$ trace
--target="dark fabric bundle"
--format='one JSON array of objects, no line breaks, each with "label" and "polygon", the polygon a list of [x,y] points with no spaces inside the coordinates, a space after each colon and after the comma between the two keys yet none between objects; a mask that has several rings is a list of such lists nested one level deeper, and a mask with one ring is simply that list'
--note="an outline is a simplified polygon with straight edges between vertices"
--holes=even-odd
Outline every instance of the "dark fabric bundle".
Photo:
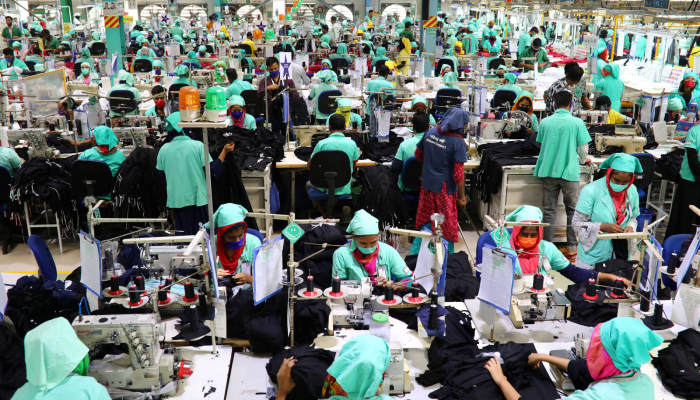
[{"label": "dark fabric bundle", "polygon": [[323,385],[328,374],[327,370],[333,362],[335,357],[335,353],[327,350],[314,348],[314,346],[303,345],[290,348],[279,353],[273,357],[266,366],[266,370],[269,377],[273,383],[277,384],[277,375],[285,358],[292,357],[298,361],[291,370],[291,376],[296,385],[294,389],[288,394],[287,399],[294,400],[320,399]]},{"label": "dark fabric bundle", "polygon": [[233,153],[235,162],[241,170],[252,170],[263,171],[271,163],[281,161],[284,157],[284,145],[286,142],[285,136],[275,134],[260,125],[255,131],[235,126],[231,126],[225,128],[209,130],[210,148],[212,157],[216,157],[227,143],[234,142],[236,146]]},{"label": "dark fabric bundle", "polygon": [[403,138],[397,136],[392,130],[389,135],[389,142],[380,142],[377,137],[372,137],[368,140],[364,135],[352,133],[348,135],[357,145],[361,152],[360,159],[368,159],[380,163],[391,162],[395,156],[401,143],[403,142]]},{"label": "dark fabric bundle", "polygon": [[[463,250],[448,256],[446,271],[445,292],[445,298],[447,302],[460,302],[469,299],[474,299],[478,293],[480,283],[479,279],[474,276],[467,255]],[[410,255],[405,257],[405,262],[411,271],[414,271],[417,260],[417,255]]]},{"label": "dark fabric bundle", "polygon": [[295,260],[300,260],[323,249],[321,245],[306,244],[309,243],[315,243],[319,244],[326,243],[337,246],[329,246],[325,250],[300,264],[300,268],[304,271],[302,277],[305,279],[310,273],[314,278],[314,283],[324,290],[331,286],[332,274],[332,260],[333,254],[340,246],[344,245],[347,241],[344,231],[336,225],[323,224],[318,226],[306,225],[301,225],[301,227],[306,233],[294,244],[295,251],[294,256]]},{"label": "dark fabric bundle", "polygon": [[684,155],[685,155],[685,149],[679,148],[663,155],[656,161],[655,172],[659,173],[662,179],[671,181],[676,183],[680,183],[680,171]]},{"label": "dark fabric bundle", "polygon": [[359,180],[362,187],[358,202],[358,208],[363,209],[378,219],[380,230],[382,230],[386,227],[404,227],[408,225],[409,221],[407,210],[403,196],[389,168],[384,166],[374,166],[360,169]]},{"label": "dark fabric bundle", "polygon": [[[70,154],[76,152],[76,146],[71,144],[69,140],[65,139],[59,134],[46,134],[46,141],[48,145],[63,154]],[[77,145],[78,152],[84,152],[92,147],[92,143],[83,144]]]},{"label": "dark fabric bundle", "polygon": [[658,356],[652,359],[652,363],[658,371],[664,386],[670,390],[674,395],[682,398],[691,399],[700,398],[700,374],[697,367],[700,362],[700,333],[690,328],[679,333],[677,338],[673,340],[668,347],[659,351]]},{"label": "dark fabric bundle", "polygon": [[477,174],[476,186],[481,192],[481,200],[488,203],[492,194],[498,193],[502,179],[503,167],[510,165],[535,165],[539,154],[541,145],[531,141],[516,141],[518,142],[496,143],[491,143],[478,146],[477,151],[481,156],[481,160]]},{"label": "dark fabric bundle", "polygon": [[121,165],[113,180],[112,199],[114,203],[114,218],[154,218],[160,216],[165,208],[167,191],[165,181],[159,177],[156,168],[157,150],[150,148],[137,147]]},{"label": "dark fabric bundle", "polygon": [[313,147],[306,146],[304,147],[297,147],[294,151],[295,156],[300,160],[303,161],[307,162],[311,157],[312,152],[313,154]]},{"label": "dark fabric bundle", "polygon": [[[582,297],[577,295],[581,290],[585,288],[586,283],[571,284],[567,289],[566,296],[572,303],[571,314],[569,320],[578,324],[586,326],[593,327],[600,323],[609,321],[617,316],[618,307],[618,303],[610,303],[600,304],[587,301]],[[599,263],[594,266],[596,271],[614,274],[630,280],[633,274],[632,263],[626,260],[614,259]],[[599,295],[603,295],[601,290]]]},{"label": "dark fabric bundle", "polygon": [[4,325],[0,325],[0,400],[10,400],[14,394],[26,381],[26,367],[24,354],[23,341],[18,335],[10,331],[8,327]]},{"label": "dark fabric bundle", "polygon": [[[81,300],[85,295],[85,287],[78,282],[73,282],[69,288],[65,288],[64,282],[60,281],[43,282],[40,278],[32,276],[24,276],[18,280],[16,285],[7,291],[8,299],[6,314],[13,322],[18,335],[22,338],[31,330],[42,323],[58,317],[64,317],[71,322],[78,314],[78,306]],[[83,306],[83,311],[87,310],[87,306]]]},{"label": "dark fabric bundle", "polygon": [[[228,153],[225,159],[227,161],[223,163],[223,171],[216,177],[212,176],[212,195],[213,209],[217,210],[220,205],[227,203],[233,203],[243,206],[249,212],[254,212],[251,204],[244,184],[242,179],[241,170],[235,160],[236,158],[235,153]],[[248,217],[245,220],[249,228],[259,230],[256,218]]]},{"label": "dark fabric bundle", "polygon": [[61,227],[61,231],[64,237],[75,233],[78,226],[79,218],[71,182],[71,166],[77,155],[65,159],[40,157],[24,162],[17,172],[14,177],[10,196],[11,196],[10,212],[19,214],[23,213],[23,203],[35,200],[47,203],[51,209],[57,213]]}]

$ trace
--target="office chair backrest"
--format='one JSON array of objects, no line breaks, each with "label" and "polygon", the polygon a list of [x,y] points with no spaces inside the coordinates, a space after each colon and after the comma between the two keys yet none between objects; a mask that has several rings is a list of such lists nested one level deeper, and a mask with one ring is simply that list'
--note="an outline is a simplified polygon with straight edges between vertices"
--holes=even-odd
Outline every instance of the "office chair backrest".
[{"label": "office chair backrest", "polygon": [[461,96],[462,96],[461,90],[457,89],[446,88],[442,88],[437,91],[435,99],[435,108],[437,113],[441,115],[445,113],[447,109],[454,107],[460,106],[462,102]]},{"label": "office chair backrest", "polygon": [[215,53],[214,48],[212,45],[208,44],[204,45],[206,46],[206,51],[211,54],[213,54]]},{"label": "office chair backrest", "polygon": [[94,42],[90,48],[90,54],[93,56],[103,56],[106,51],[106,44],[101,42],[96,42],[95,44]]},{"label": "office chair backrest", "polygon": [[635,157],[640,161],[642,166],[643,172],[635,174],[634,181],[634,185],[639,189],[645,190],[650,185],[654,178],[655,166],[655,159],[653,155],[646,153],[636,153],[631,155]]},{"label": "office chair backrest", "polygon": [[137,109],[137,105],[134,93],[128,90],[114,90],[109,93],[109,97],[114,98],[109,100],[110,110],[117,113],[127,113],[132,112]]},{"label": "office chair backrest", "polygon": [[326,90],[319,95],[317,99],[317,106],[318,110],[324,114],[329,115],[335,113],[337,109],[337,103],[335,98],[331,98],[331,96],[342,96],[342,92],[339,90]]},{"label": "office chair backrest", "polygon": [[8,203],[10,199],[10,195],[12,179],[9,169],[7,167],[0,165],[0,204]]},{"label": "office chair backrest", "polygon": [[400,178],[402,180],[404,187],[408,190],[415,191],[420,190],[421,186],[422,178],[422,173],[423,163],[418,160],[414,155],[405,160],[403,166]]},{"label": "office chair backrest", "polygon": [[152,70],[152,63],[150,60],[146,59],[136,59],[133,64],[134,68],[134,72],[145,73],[151,72]]},{"label": "office chair backrest", "polygon": [[34,61],[25,61],[25,63],[30,71],[34,72],[35,71],[34,66],[35,68],[36,62]]},{"label": "office chair backrest", "polygon": [[379,68],[382,66],[384,66],[387,60],[378,60],[374,65],[373,70],[379,71]]},{"label": "office chair backrest", "polygon": [[435,76],[440,76],[441,71],[443,65],[447,64],[451,67],[452,71],[456,73],[457,72],[457,68],[454,63],[454,60],[443,58],[438,61],[435,72]]},{"label": "office chair backrest", "polygon": [[257,230],[250,228],[248,228],[247,233],[248,233],[256,237],[260,240],[261,244],[265,239],[263,235]]},{"label": "office chair backrest", "polygon": [[343,58],[336,58],[332,60],[331,59],[332,69],[338,75],[339,75],[343,74],[343,70],[348,69],[348,64],[349,64],[347,60]]},{"label": "office chair backrest", "polygon": [[240,95],[244,100],[246,105],[245,106],[246,114],[249,114],[255,117],[258,117],[262,110],[257,110],[258,99],[258,94],[256,90],[243,90]]},{"label": "office chair backrest", "polygon": [[345,152],[338,150],[325,150],[312,155],[309,173],[310,183],[314,186],[320,188],[328,188],[326,173],[332,172],[337,174],[333,179],[335,188],[340,188],[346,185],[350,182],[352,173],[349,157]]},{"label": "office chair backrest", "polygon": [[517,97],[517,95],[514,91],[510,90],[497,90],[494,94],[494,96],[491,103],[493,108],[505,107],[507,102],[507,110],[504,109],[499,111],[509,111],[514,104]]},{"label": "office chair backrest", "polygon": [[173,110],[179,110],[179,90],[184,87],[189,86],[189,85],[181,83],[176,84],[172,84],[168,90],[168,100]]},{"label": "office chair backrest", "polygon": [[[481,264],[482,260],[482,253],[485,245],[489,245],[496,248],[496,244],[494,240],[491,236],[491,231],[482,233],[477,242],[476,257],[476,265]],[[512,234],[512,228],[506,228],[509,234]]]},{"label": "office chair backrest", "polygon": [[51,253],[43,239],[36,235],[31,235],[28,239],[27,243],[34,256],[39,268],[40,273],[43,277],[45,282],[56,281],[57,279],[57,269]]},{"label": "office chair backrest", "polygon": [[88,196],[88,185],[86,181],[91,181],[92,196],[105,196],[111,194],[112,188],[112,177],[111,170],[108,164],[102,161],[92,160],[84,160],[80,159],[73,162],[71,169],[71,181],[74,194],[78,200]]},{"label": "office chair backrest", "polygon": [[181,63],[181,65],[183,65],[189,69],[191,70],[194,69],[201,69],[201,67],[200,65],[193,62],[190,62],[186,61]]},{"label": "office chair backrest", "polygon": [[248,44],[241,44],[238,46],[242,49],[244,49],[246,54],[248,55],[252,55],[253,53],[251,46]]}]

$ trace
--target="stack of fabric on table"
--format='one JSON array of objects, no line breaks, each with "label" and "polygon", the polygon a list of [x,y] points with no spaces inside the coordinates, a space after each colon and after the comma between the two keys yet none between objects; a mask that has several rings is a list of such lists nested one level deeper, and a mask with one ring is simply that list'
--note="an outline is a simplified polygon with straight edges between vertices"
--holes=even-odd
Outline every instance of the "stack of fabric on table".
[{"label": "stack of fabric on table", "polygon": [[695,399],[700,398],[700,373],[697,366],[700,365],[700,332],[691,329],[687,329],[679,333],[676,339],[671,342],[668,347],[659,351],[658,356],[652,359],[652,363],[658,371],[664,386],[667,388],[676,396],[687,399]]},{"label": "stack of fabric on table", "polygon": [[478,169],[476,181],[476,186],[481,192],[481,200],[484,202],[490,202],[490,196],[499,192],[503,173],[503,167],[514,165],[520,166],[527,165],[535,165],[539,154],[541,145],[532,141],[524,140],[526,141],[500,142],[490,143],[478,146],[477,151],[481,156],[481,161]]},{"label": "stack of fabric on table", "polygon": [[166,188],[165,181],[159,177],[156,169],[157,151],[151,148],[137,147],[120,166],[113,180],[112,198],[114,205],[114,218],[154,218],[160,216],[165,209],[166,199]]}]

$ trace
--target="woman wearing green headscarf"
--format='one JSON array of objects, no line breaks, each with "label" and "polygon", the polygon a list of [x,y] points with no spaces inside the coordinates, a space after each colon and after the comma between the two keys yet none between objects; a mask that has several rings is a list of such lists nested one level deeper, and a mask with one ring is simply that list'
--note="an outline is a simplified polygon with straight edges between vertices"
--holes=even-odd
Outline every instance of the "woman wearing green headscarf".
[{"label": "woman wearing green headscarf", "polygon": [[[119,84],[112,87],[108,93],[108,97],[110,97],[114,91],[120,90],[124,90],[132,92],[134,96],[134,99],[138,100],[141,96],[139,91],[134,87],[134,78],[132,74],[124,70],[120,70],[118,74],[118,78]],[[117,110],[113,111],[110,111],[109,116],[114,117],[123,115],[123,111]],[[138,114],[138,106],[136,109],[130,112],[124,114],[125,115],[133,115]]]},{"label": "woman wearing green headscarf", "polygon": [[187,55],[187,60],[183,61],[191,64],[191,68],[196,69],[202,68],[202,67],[198,59],[197,54],[195,51],[189,51]]},{"label": "woman wearing green headscarf", "polygon": [[182,36],[184,32],[184,31],[181,27],[181,22],[178,20],[176,20],[173,27],[170,30],[171,35],[175,36],[176,35]]},{"label": "woman wearing green headscarf", "polygon": [[628,259],[632,254],[636,240],[613,241],[609,239],[597,239],[598,232],[613,233],[634,232],[637,227],[637,218],[639,214],[639,198],[637,188],[633,185],[635,174],[643,172],[642,167],[638,159],[630,155],[622,153],[616,153],[607,158],[599,167],[607,171],[605,176],[585,186],[580,193],[572,223],[579,238],[577,253],[576,266],[582,268],[591,270],[596,263],[602,262],[615,258]]},{"label": "woman wearing green headscarf", "polygon": [[[428,113],[428,102],[426,98],[421,96],[415,96],[412,100],[411,107],[411,111],[416,113],[423,112]],[[432,114],[428,114],[429,116],[429,124],[433,126],[437,125],[436,121]]]},{"label": "woman wearing green headscarf", "polygon": [[96,73],[94,66],[94,61],[92,57],[90,56],[90,52],[88,48],[84,47],[81,51],[81,57],[75,61],[77,62],[75,63],[86,63],[90,65],[90,71],[94,73]]},{"label": "woman wearing green headscarf", "polygon": [[641,36],[637,35],[636,37],[635,35],[636,47],[636,51],[634,55],[637,59],[639,59],[644,60],[645,58],[646,49],[647,45],[647,39],[646,35]]},{"label": "woman wearing green headscarf", "polygon": [[117,137],[111,128],[104,126],[99,126],[92,130],[93,140],[93,147],[87,150],[80,155],[79,159],[95,160],[104,162],[109,166],[113,177],[125,159],[125,155],[116,147],[119,142]]},{"label": "woman wearing green headscarf", "polygon": [[232,95],[228,100],[229,105],[228,114],[226,121],[230,126],[237,126],[252,130],[256,130],[256,120],[254,116],[246,113],[245,106],[245,100],[240,95]]},{"label": "woman wearing green headscarf", "polygon": [[443,81],[444,85],[440,87],[442,88],[459,89],[459,87],[455,84],[459,81],[455,72],[447,72],[443,77]]},{"label": "woman wearing green headscarf", "polygon": [[[323,70],[316,73],[315,75],[321,82],[313,86],[308,97],[309,100],[317,99],[323,92],[330,90],[337,90],[337,87],[331,83],[334,73],[329,70]],[[328,114],[325,114],[320,111],[318,105],[318,100],[316,100],[314,107],[317,124],[322,124],[326,121],[329,116]]]},{"label": "woman wearing green headscarf", "polygon": [[684,75],[683,79],[676,93],[670,95],[668,100],[676,98],[682,100],[683,109],[687,109],[689,104],[694,101],[700,101],[700,91],[698,75],[691,71],[687,71]]},{"label": "woman wearing green headscarf", "polygon": [[176,67],[174,71],[175,75],[179,78],[174,79],[171,85],[180,84],[184,84],[189,86],[198,87],[195,81],[189,79],[189,74],[190,72],[187,66],[181,64]]},{"label": "woman wearing green headscarf", "polygon": [[665,238],[669,237],[676,234],[693,234],[696,230],[695,225],[700,224],[700,218],[688,207],[691,205],[698,207],[700,204],[700,158],[698,149],[700,148],[700,125],[694,125],[687,133],[685,139],[685,154],[681,165],[680,176],[680,181],[676,190],[673,196],[673,201]]},{"label": "woman wearing green headscarf", "polygon": [[607,51],[607,47],[605,43],[602,39],[599,39],[598,46],[593,52],[593,57],[596,57],[596,62],[597,74],[592,76],[592,83],[595,87],[603,78],[602,71],[604,67],[608,64],[606,60]]},{"label": "woman wearing green headscarf", "polygon": [[376,48],[376,56],[372,58],[372,67],[374,67],[375,66],[377,61],[387,61],[391,60],[386,56],[386,50],[384,47],[380,46]]},{"label": "woman wearing green headscarf", "polygon": [[240,61],[240,66],[241,70],[246,71],[247,69],[250,73],[254,73],[256,67],[254,62],[248,57],[247,58],[246,53],[244,49],[239,49],[237,57]]},{"label": "woman wearing green headscarf", "polygon": [[495,84],[494,87],[498,90],[509,90],[515,92],[516,96],[516,100],[520,96],[522,89],[521,87],[515,84],[517,78],[514,74],[509,72],[504,74],[504,80],[502,84]]},{"label": "woman wearing green headscarf", "polygon": [[348,51],[347,44],[342,42],[337,44],[336,54],[330,54],[329,57],[330,60],[337,59],[341,58],[346,60],[349,66],[353,61],[352,59],[353,58],[348,55]]},{"label": "woman wearing green headscarf", "polygon": [[[444,52],[442,59],[447,59],[452,61],[452,67],[449,63],[444,63],[441,67],[440,73],[443,78],[445,74],[449,72],[456,72],[458,69],[460,64],[457,58],[454,54],[454,48],[446,48]],[[449,71],[445,69],[449,67]]]},{"label": "woman wearing green headscarf", "polygon": [[36,399],[53,400],[69,398],[75,400],[109,400],[110,396],[104,386],[88,375],[90,359],[88,349],[76,335],[75,331],[69,322],[62,316],[45,322],[28,332],[24,339],[24,357],[27,373],[26,377],[27,382],[14,393],[12,400]]},{"label": "woman wearing green headscarf", "polygon": [[447,35],[446,44],[449,48],[454,48],[454,43],[458,41],[457,37],[455,35],[455,30],[452,28],[448,28],[446,32]]},{"label": "woman wearing green headscarf", "polygon": [[91,39],[88,43],[86,47],[89,49],[91,49],[93,44],[101,42],[100,41],[100,35],[98,31],[93,31],[91,34]]},{"label": "woman wearing green headscarf", "polygon": [[467,28],[467,32],[465,36],[464,34],[461,41],[462,42],[462,46],[467,55],[468,54],[475,55],[478,51],[478,39],[475,33],[477,29],[474,24],[469,24]]},{"label": "woman wearing green headscarf", "polygon": [[[314,75],[318,78],[318,74],[323,71],[328,71],[330,77],[329,82],[338,82],[338,78],[336,73],[330,68],[332,68],[332,64],[330,60],[328,59],[323,59],[321,62],[322,69]],[[320,76],[319,79],[321,79]]]},{"label": "woman wearing green headscarf", "polygon": [[[521,91],[512,108],[512,112],[518,110],[526,113],[530,116],[532,125],[530,129],[533,132],[527,132],[533,134],[538,133],[539,129],[538,119],[534,112],[534,95],[527,91],[521,90]],[[503,118],[507,118],[507,113]]]},{"label": "woman wearing green headscarf", "polygon": [[619,112],[621,108],[621,96],[625,89],[624,83],[620,77],[620,72],[619,65],[611,63],[604,66],[601,71],[602,79],[596,84],[595,89],[597,91],[602,91],[601,96],[608,96],[611,102],[611,109]]},{"label": "woman wearing green headscarf", "polygon": [[[565,398],[572,400],[596,400],[600,399],[611,400],[653,400],[655,391],[653,380],[641,372],[641,367],[651,360],[650,351],[662,344],[664,340],[661,336],[648,328],[642,321],[629,317],[618,317],[596,326],[592,335],[585,359],[571,360],[543,354],[533,353],[528,357],[528,364],[537,368],[541,362],[548,362],[576,377],[573,381],[587,384],[588,388],[582,387]],[[514,400],[521,397],[504,376],[499,360],[494,358],[489,360],[485,368],[489,371],[494,381],[501,389],[507,400]]]}]

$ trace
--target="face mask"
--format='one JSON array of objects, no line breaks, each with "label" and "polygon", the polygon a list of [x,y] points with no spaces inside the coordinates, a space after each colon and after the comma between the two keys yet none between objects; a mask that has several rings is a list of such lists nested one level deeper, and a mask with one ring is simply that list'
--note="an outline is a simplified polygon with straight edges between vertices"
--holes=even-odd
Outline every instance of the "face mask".
[{"label": "face mask", "polygon": [[240,239],[240,240],[232,242],[225,242],[226,247],[233,250],[239,249],[243,244],[244,242],[244,237]]},{"label": "face mask", "polygon": [[91,69],[81,69],[82,73],[85,75],[89,74],[90,70]]},{"label": "face mask", "polygon": [[625,190],[626,190],[628,185],[624,185],[613,183],[611,180],[610,185],[611,189],[616,192],[619,193]]},{"label": "face mask", "polygon": [[99,145],[97,146],[100,152],[105,153],[109,152],[109,146],[107,145]]},{"label": "face mask", "polygon": [[360,251],[363,254],[367,255],[372,253],[377,249],[377,245],[376,245],[371,248],[367,248],[361,247],[358,245],[357,247]]},{"label": "face mask", "polygon": [[683,82],[686,87],[693,87],[695,86],[695,82],[692,80],[687,80]]},{"label": "face mask", "polygon": [[58,115],[63,116],[61,115],[65,115],[65,109],[60,109],[62,110],[58,110]]},{"label": "face mask", "polygon": [[157,75],[159,75],[161,73],[161,69],[156,69],[154,70]]},{"label": "face mask", "polygon": [[529,107],[521,106],[518,109],[521,111],[525,112],[529,112],[530,108]]},{"label": "face mask", "polygon": [[163,109],[165,106],[166,105],[164,100],[157,100],[155,103],[156,107],[160,109]]},{"label": "face mask", "polygon": [[205,55],[205,53],[201,52],[199,52],[200,57],[204,57]]},{"label": "face mask", "polygon": [[13,59],[14,58],[5,58],[6,63],[12,63]]},{"label": "face mask", "polygon": [[489,39],[490,44],[494,45],[493,44],[495,43],[496,39]]},{"label": "face mask", "polygon": [[325,66],[324,67],[323,65],[322,70],[328,70],[329,68]]},{"label": "face mask", "polygon": [[277,77],[279,74],[279,70],[275,70],[277,71],[270,71],[270,76],[273,77]]},{"label": "face mask", "polygon": [[222,68],[218,68],[217,70],[219,75],[223,76],[224,72],[224,69]]},{"label": "face mask", "polygon": [[233,113],[232,111],[232,116],[236,119],[240,119],[242,117],[243,113],[242,111],[234,111]]},{"label": "face mask", "polygon": [[525,238],[518,236],[518,241],[523,248],[527,249],[532,247],[537,243],[538,239],[537,237],[533,238]]}]

